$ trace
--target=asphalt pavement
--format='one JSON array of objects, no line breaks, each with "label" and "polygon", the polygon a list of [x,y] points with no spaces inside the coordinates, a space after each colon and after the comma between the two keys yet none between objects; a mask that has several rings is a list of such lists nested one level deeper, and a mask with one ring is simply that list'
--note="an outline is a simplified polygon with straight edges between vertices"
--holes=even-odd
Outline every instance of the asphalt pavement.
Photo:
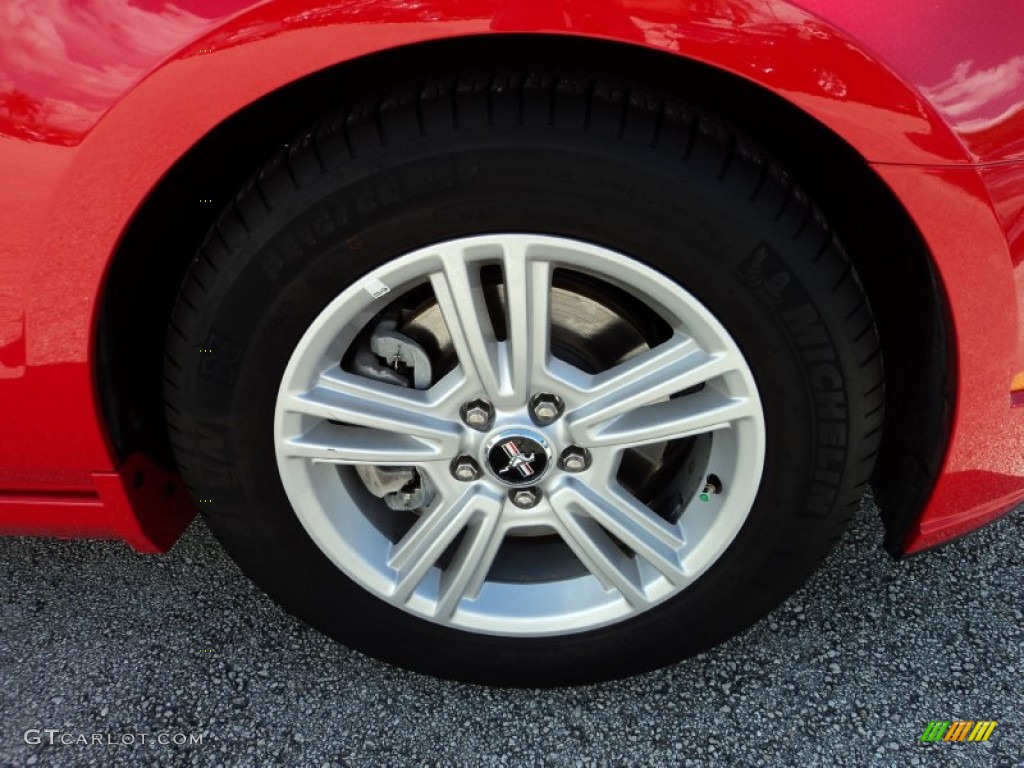
[{"label": "asphalt pavement", "polygon": [[[881,550],[881,526],[868,499],[853,527],[809,584],[755,628],[710,652],[658,672],[610,684],[559,690],[500,690],[446,682],[399,670],[339,646],[285,614],[241,575],[199,520],[166,556],[140,556],[119,543],[0,538],[0,765],[489,766],[1007,766],[1024,766],[1024,512],[1020,509],[979,533],[932,553],[897,564]],[[932,720],[997,720],[988,743],[924,743],[919,738]]]}]

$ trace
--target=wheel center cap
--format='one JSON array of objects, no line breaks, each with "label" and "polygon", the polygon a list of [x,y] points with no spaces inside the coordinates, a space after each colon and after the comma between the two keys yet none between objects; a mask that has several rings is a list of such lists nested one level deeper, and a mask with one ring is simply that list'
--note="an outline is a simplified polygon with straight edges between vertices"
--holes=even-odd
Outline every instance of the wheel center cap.
[{"label": "wheel center cap", "polygon": [[487,465],[493,475],[501,482],[510,486],[524,486],[536,484],[551,466],[553,454],[550,445],[544,437],[535,431],[527,429],[508,429],[499,433],[489,440],[485,447]]}]

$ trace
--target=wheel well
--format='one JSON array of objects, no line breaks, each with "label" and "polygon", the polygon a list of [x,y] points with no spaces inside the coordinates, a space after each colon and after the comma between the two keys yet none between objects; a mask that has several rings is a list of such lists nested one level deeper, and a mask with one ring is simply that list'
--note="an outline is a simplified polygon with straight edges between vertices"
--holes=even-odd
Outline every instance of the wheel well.
[{"label": "wheel well", "polygon": [[191,260],[212,224],[253,172],[299,132],[351,99],[390,87],[408,86],[423,73],[465,73],[465,61],[482,69],[521,64],[525,56],[549,66],[592,72],[673,94],[726,119],[766,148],[804,187],[835,229],[857,267],[879,326],[886,369],[886,417],[883,441],[873,482],[887,528],[886,546],[897,555],[901,538],[929,495],[947,446],[952,405],[952,336],[944,295],[925,245],[904,208],[858,153],[828,129],[777,96],[735,76],[680,57],[617,43],[571,38],[517,35],[432,42],[370,56],[320,72],[272,93],[222,122],[193,147],[159,182],[134,217],[112,259],[105,284],[97,333],[97,379],[104,418],[120,458],[139,451],[168,467],[174,466],[165,424],[162,392],[164,339],[174,300]]}]

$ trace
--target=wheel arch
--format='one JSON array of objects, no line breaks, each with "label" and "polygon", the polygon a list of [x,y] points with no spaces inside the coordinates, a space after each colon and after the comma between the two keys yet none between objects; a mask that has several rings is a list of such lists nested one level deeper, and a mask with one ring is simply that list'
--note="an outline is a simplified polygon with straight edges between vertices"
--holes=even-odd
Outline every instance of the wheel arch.
[{"label": "wheel arch", "polygon": [[499,35],[420,43],[356,59],[304,77],[249,104],[213,128],[172,165],[132,217],[107,268],[94,329],[95,373],[102,415],[118,459],[138,452],[173,467],[161,394],[164,337],[177,291],[195,251],[217,216],[255,169],[305,126],[331,112],[328,106],[365,91],[407,81],[410,72],[460,72],[468,61],[481,68],[522,60],[522,54],[575,69],[613,70],[616,78],[671,92],[729,120],[768,149],[797,178],[836,229],[858,269],[879,324],[887,373],[887,412],[901,417],[887,419],[875,482],[888,530],[887,543],[893,552],[929,497],[948,444],[952,414],[954,341],[943,289],[929,252],[906,210],[859,152],[827,126],[773,92],[739,76],[683,57],[622,43],[576,37]]}]

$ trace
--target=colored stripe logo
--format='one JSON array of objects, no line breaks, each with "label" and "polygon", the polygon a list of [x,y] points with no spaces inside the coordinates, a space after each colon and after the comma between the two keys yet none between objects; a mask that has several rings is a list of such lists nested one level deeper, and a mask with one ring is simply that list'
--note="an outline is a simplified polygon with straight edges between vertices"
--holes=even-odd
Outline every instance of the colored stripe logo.
[{"label": "colored stripe logo", "polygon": [[535,474],[531,464],[534,458],[534,453],[523,454],[518,447],[512,440],[502,445],[503,449],[511,462],[501,472],[514,468],[518,469],[520,473],[523,477],[528,477]]},{"label": "colored stripe logo", "polygon": [[959,742],[978,742],[987,741],[997,725],[997,721],[930,721],[920,738],[922,742],[954,741]]}]

